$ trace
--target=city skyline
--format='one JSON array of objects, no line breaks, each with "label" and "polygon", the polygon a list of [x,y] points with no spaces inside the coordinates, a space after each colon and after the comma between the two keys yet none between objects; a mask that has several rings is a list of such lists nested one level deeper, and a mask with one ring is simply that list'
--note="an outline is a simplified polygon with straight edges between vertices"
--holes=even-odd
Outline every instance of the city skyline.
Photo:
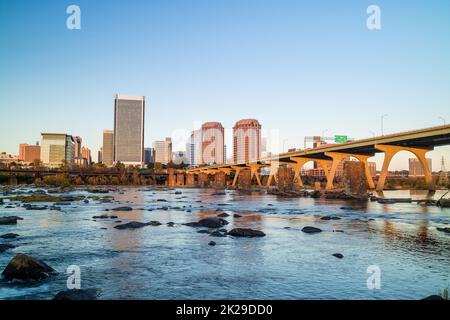
[{"label": "city skyline", "polygon": [[[6,122],[0,129],[0,134],[9,139],[2,139],[0,150],[16,155],[19,143],[31,143],[39,138],[40,132],[67,132],[79,135],[95,154],[102,145],[101,131],[112,125],[111,98],[116,91],[148,96],[155,117],[150,117],[145,124],[145,147],[150,147],[152,142],[181,130],[189,132],[199,127],[195,124],[219,120],[229,132],[237,119],[256,118],[269,130],[279,130],[279,143],[287,148],[302,148],[304,136],[342,134],[357,139],[381,134],[381,116],[388,113],[384,120],[385,134],[438,125],[450,120],[448,111],[450,78],[448,59],[450,48],[445,35],[450,26],[444,9],[450,6],[447,2],[440,2],[441,11],[431,10],[424,4],[407,7],[407,16],[403,4],[378,1],[383,13],[383,28],[378,31],[366,30],[366,4],[350,2],[336,4],[330,1],[321,9],[293,1],[286,1],[281,5],[271,0],[244,4],[237,1],[191,4],[177,3],[182,15],[169,4],[137,2],[132,6],[123,8],[117,4],[104,5],[85,1],[78,1],[84,16],[81,30],[68,30],[65,26],[65,5],[48,1],[0,3],[0,29],[8,47],[2,47],[0,65],[3,75],[0,79],[1,112],[16,120]],[[444,147],[430,153],[434,171],[439,171],[439,158],[450,155],[450,147]],[[407,168],[409,153],[395,157],[392,169]],[[113,34],[120,37],[126,46],[116,47]],[[127,48],[139,45],[140,51],[130,52]],[[28,25],[40,25],[29,33]],[[33,14],[37,5],[41,9],[38,15]],[[133,21],[121,24],[117,27],[115,21]],[[381,161],[378,156],[374,158],[379,167]],[[412,22],[410,16],[421,16]],[[226,141],[229,151],[233,144]]]}]

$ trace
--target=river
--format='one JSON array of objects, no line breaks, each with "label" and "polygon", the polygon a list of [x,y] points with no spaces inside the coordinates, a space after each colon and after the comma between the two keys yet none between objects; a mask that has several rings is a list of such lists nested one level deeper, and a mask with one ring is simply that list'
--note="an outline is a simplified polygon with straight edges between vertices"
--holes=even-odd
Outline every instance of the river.
[{"label": "river", "polygon": [[[58,275],[34,284],[0,281],[0,299],[50,299],[58,292],[66,289],[68,265],[78,265],[81,271],[81,288],[101,288],[101,299],[418,299],[441,292],[450,284],[450,235],[435,228],[448,226],[450,219],[450,209],[433,206],[421,206],[415,203],[380,204],[376,202],[354,203],[344,201],[306,198],[280,198],[262,193],[242,194],[227,190],[225,195],[212,195],[213,190],[197,189],[178,189],[183,194],[175,194],[175,190],[154,189],[145,187],[122,187],[107,194],[115,199],[111,204],[92,199],[88,204],[81,201],[61,206],[61,211],[49,210],[27,210],[18,203],[6,203],[0,206],[0,216],[18,216],[25,218],[16,225],[0,225],[0,235],[13,232],[21,236],[12,240],[1,239],[0,243],[10,243],[17,246],[0,254],[0,272],[16,253],[25,253],[42,260],[58,271]],[[261,230],[266,233],[265,237],[253,238],[213,237],[183,224],[219,214],[219,210],[229,213],[227,229],[246,227]],[[163,225],[131,230],[114,229],[118,219],[124,223],[131,221],[160,221]],[[380,269],[380,287],[369,289],[367,283],[369,265]],[[424,198],[426,194],[416,191],[394,191],[385,193],[386,197],[403,197]],[[304,226],[313,226],[322,229],[322,233],[308,234],[301,231]],[[93,216],[106,213],[117,215],[117,219],[92,219]],[[120,206],[131,206],[134,210],[125,212],[105,211]],[[78,189],[66,194],[94,196],[85,190]],[[321,216],[339,216],[340,220],[320,220]],[[341,253],[344,257],[338,260],[333,253]],[[166,222],[175,222],[173,227],[166,226]],[[215,246],[207,245],[212,239],[216,242]],[[236,212],[243,217],[232,217]],[[22,188],[25,193],[33,190]],[[437,192],[435,199],[443,193]]]}]

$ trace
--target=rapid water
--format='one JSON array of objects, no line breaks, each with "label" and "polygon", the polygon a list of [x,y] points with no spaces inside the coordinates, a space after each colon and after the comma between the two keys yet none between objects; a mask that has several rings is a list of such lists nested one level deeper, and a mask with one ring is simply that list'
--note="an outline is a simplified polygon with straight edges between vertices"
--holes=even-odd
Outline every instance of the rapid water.
[{"label": "rapid water", "polygon": [[[307,198],[287,199],[265,194],[240,195],[233,191],[226,191],[226,195],[212,195],[213,190],[181,189],[181,195],[172,190],[153,189],[142,187],[126,187],[106,195],[116,198],[111,204],[92,200],[88,203],[74,202],[67,206],[61,206],[62,212],[48,210],[32,211],[8,202],[0,206],[0,216],[18,216],[25,218],[16,225],[0,225],[0,234],[17,233],[20,237],[8,240],[0,239],[0,243],[11,243],[18,247],[0,253],[0,273],[16,253],[25,253],[41,259],[58,271],[59,275],[34,284],[27,284],[0,279],[0,299],[50,299],[59,291],[66,290],[67,269],[71,264],[81,267],[81,288],[98,288],[102,290],[101,299],[418,299],[441,292],[450,284],[450,235],[435,229],[449,225],[450,210],[433,206],[421,206],[415,203],[380,204],[375,202],[359,203]],[[260,238],[213,237],[183,224],[218,214],[217,208],[231,215],[225,219],[230,223],[224,228],[247,227],[264,231],[267,236]],[[153,220],[161,221],[162,225],[132,230],[115,230],[116,220],[147,222]],[[377,266],[380,271],[380,289],[367,289],[368,266]],[[402,197],[425,198],[425,193],[401,192],[385,192],[386,197]],[[316,226],[324,231],[317,234],[306,234],[300,230],[305,226]],[[135,210],[126,212],[105,211],[125,204]],[[119,219],[92,219],[98,214],[115,214]],[[93,196],[86,191],[78,190],[66,194]],[[320,220],[327,215],[339,216],[341,220]],[[337,259],[332,253],[343,253],[344,259]],[[176,222],[174,227],[167,226],[166,222]],[[234,213],[241,214],[242,218],[233,218]],[[212,240],[216,242],[216,246],[207,245]],[[4,208],[8,205],[17,206],[13,208]],[[434,197],[439,198],[439,191]]]}]

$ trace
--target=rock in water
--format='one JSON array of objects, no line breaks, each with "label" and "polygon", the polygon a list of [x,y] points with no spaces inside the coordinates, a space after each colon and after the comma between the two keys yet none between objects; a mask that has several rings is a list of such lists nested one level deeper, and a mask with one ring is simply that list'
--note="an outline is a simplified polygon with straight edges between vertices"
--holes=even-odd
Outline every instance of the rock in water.
[{"label": "rock in water", "polygon": [[24,219],[16,216],[8,216],[6,217],[0,217],[0,225],[4,225],[17,224],[17,220],[22,220]]},{"label": "rock in water", "polygon": [[122,206],[124,207],[119,207],[111,209],[113,211],[132,211],[133,209],[131,207],[127,206]]},{"label": "rock in water", "polygon": [[229,223],[225,220],[220,218],[212,217],[208,217],[210,218],[204,218],[197,222],[192,222],[184,224],[185,225],[193,227],[197,227],[216,228],[220,228],[223,226],[228,224]]},{"label": "rock in water", "polygon": [[261,231],[247,228],[235,228],[228,232],[227,233],[228,235],[238,237],[264,237],[265,235],[265,233]]},{"label": "rock in water", "polygon": [[100,290],[96,289],[72,289],[70,290],[62,291],[57,294],[53,299],[54,300],[96,300],[100,292]]},{"label": "rock in water", "polygon": [[450,228],[448,227],[442,227],[442,228],[440,227],[435,228],[439,231],[447,233],[450,233]]},{"label": "rock in water", "polygon": [[444,298],[438,295],[431,295],[429,296],[422,299],[423,300],[444,300]]},{"label": "rock in water", "polygon": [[217,244],[215,243],[217,242],[211,241],[207,244],[211,246],[215,246]]},{"label": "rock in water", "polygon": [[8,234],[1,235],[0,238],[7,239],[13,239],[17,237],[19,237],[19,235],[14,233],[6,233]]},{"label": "rock in water", "polygon": [[340,253],[335,253],[331,255],[333,255],[333,256],[339,259],[342,259],[344,256]]},{"label": "rock in water", "polygon": [[55,270],[42,261],[30,256],[23,254],[16,254],[9,263],[6,267],[2,274],[7,280],[19,279],[25,281],[37,281],[42,280],[52,275],[58,274]]},{"label": "rock in water", "polygon": [[322,232],[322,230],[318,228],[309,226],[307,226],[303,228],[302,231],[306,233],[317,233]]},{"label": "rock in water", "polygon": [[15,248],[15,246],[10,244],[0,244],[0,253],[1,253],[9,249]]},{"label": "rock in water", "polygon": [[226,217],[229,217],[230,215],[224,212],[224,213],[219,214],[216,216],[224,218]]},{"label": "rock in water", "polygon": [[121,230],[126,229],[135,229],[144,227],[149,225],[148,223],[144,223],[135,221],[131,221],[131,222],[119,225],[116,225],[114,228]]}]

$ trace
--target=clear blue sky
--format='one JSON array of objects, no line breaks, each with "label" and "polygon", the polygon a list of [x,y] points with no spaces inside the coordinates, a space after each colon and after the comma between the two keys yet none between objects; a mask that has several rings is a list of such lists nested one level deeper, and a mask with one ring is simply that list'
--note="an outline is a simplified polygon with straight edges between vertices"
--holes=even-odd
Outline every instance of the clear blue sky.
[{"label": "clear blue sky", "polygon": [[[65,132],[82,137],[95,154],[100,146],[102,129],[113,128],[113,97],[115,93],[147,96],[145,145],[150,147],[153,140],[161,139],[181,130],[191,131],[197,122],[220,121],[229,129],[237,120],[248,117],[257,118],[266,130],[278,130],[280,142],[286,139],[286,147],[303,147],[303,136],[320,135],[325,129],[326,135],[345,134],[356,139],[380,134],[380,116],[386,112],[385,133],[439,125],[443,116],[450,123],[450,1],[359,1],[241,0],[77,1],[46,1],[0,0],[0,151],[17,154],[19,143],[40,141],[40,131]],[[370,32],[366,27],[366,9],[371,3],[381,7],[382,30]],[[81,30],[67,30],[66,25],[66,7],[75,3],[81,7]],[[433,152],[433,168],[439,170],[439,157],[444,154],[450,163],[450,147]],[[406,167],[407,163],[398,157],[392,169]]]}]

